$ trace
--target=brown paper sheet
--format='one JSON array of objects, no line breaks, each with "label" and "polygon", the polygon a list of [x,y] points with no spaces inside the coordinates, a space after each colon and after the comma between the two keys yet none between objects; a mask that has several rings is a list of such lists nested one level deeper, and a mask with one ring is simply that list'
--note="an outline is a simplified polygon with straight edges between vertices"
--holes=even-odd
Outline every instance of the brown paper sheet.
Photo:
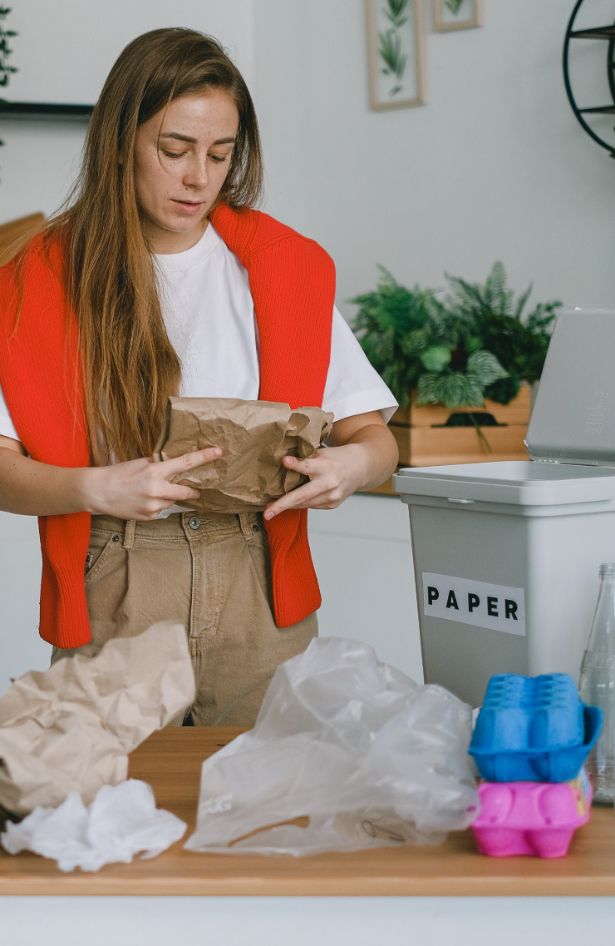
[{"label": "brown paper sheet", "polygon": [[328,436],[332,428],[333,415],[311,406],[292,411],[288,404],[274,402],[225,398],[173,398],[169,399],[164,427],[156,448],[155,459],[160,461],[180,456],[185,453],[210,446],[219,446],[223,452],[220,458],[177,477],[176,481],[201,490],[201,498],[178,503],[185,508],[201,512],[234,513],[248,510],[261,511],[271,502],[306,482],[307,478],[282,466],[282,459],[287,453],[304,459],[314,456],[319,446]]},{"label": "brown paper sheet", "polygon": [[16,815],[25,815],[37,806],[57,807],[73,789],[79,791],[86,805],[90,803],[102,785],[119,783],[127,777],[128,754],[154,731],[165,726],[193,702],[195,689],[194,676],[184,627],[169,621],[156,623],[137,637],[110,640],[94,658],[77,655],[60,660],[45,672],[30,672],[18,679],[0,699],[0,807]]}]

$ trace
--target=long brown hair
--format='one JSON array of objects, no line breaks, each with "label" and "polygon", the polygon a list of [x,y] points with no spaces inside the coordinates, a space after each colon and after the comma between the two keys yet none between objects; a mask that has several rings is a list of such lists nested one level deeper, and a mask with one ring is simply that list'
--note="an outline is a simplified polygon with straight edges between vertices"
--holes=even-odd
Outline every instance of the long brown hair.
[{"label": "long brown hair", "polygon": [[107,78],[89,124],[80,176],[62,212],[51,221],[46,233],[64,238],[66,249],[66,275],[68,299],[78,318],[87,419],[94,463],[152,455],[168,396],[178,392],[181,365],[167,335],[156,289],[154,266],[141,223],[134,186],[134,147],[137,128],[178,97],[215,88],[229,93],[240,116],[229,172],[218,199],[237,209],[256,205],[262,189],[262,162],[257,120],[250,94],[241,75],[215,38],[188,29],[168,28],[151,31],[135,39],[123,50]]}]

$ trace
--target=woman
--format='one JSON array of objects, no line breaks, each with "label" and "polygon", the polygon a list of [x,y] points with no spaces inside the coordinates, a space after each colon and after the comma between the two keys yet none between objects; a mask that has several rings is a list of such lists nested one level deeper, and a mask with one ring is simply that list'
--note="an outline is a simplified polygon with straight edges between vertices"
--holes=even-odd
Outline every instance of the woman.
[{"label": "woman", "polygon": [[[262,167],[256,115],[243,78],[214,39],[187,29],[160,29],[137,38],[121,53],[105,84],[89,125],[81,177],[67,206],[17,260],[0,270],[0,509],[39,517],[43,565],[40,634],[54,646],[53,660],[76,651],[92,655],[111,637],[139,633],[156,620],[173,617],[186,625],[197,683],[197,696],[185,719],[189,723],[251,725],[276,664],[303,650],[317,631],[315,612],[321,602],[307,542],[306,508],[334,508],[355,490],[383,482],[395,467],[398,451],[385,423],[396,402],[367,362],[334,305],[334,266],[318,245],[252,208],[261,191]],[[169,394],[257,398],[332,409],[336,418],[327,446],[309,461],[287,456],[283,464],[306,475],[310,481],[257,514],[196,516],[173,504],[198,497],[198,492],[175,482],[185,470],[216,460],[221,450],[212,448],[160,463],[150,461]]]}]

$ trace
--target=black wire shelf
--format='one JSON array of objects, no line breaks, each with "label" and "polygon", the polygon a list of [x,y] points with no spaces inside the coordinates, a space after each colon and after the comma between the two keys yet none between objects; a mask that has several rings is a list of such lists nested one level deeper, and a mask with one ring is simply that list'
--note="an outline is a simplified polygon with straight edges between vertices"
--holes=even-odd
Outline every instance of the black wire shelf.
[{"label": "black wire shelf", "polygon": [[[585,118],[591,116],[600,116],[615,115],[615,23],[583,29],[575,29],[574,24],[578,13],[585,0],[577,0],[568,22],[564,41],[563,54],[563,74],[565,90],[572,109],[577,120],[584,130],[596,143],[609,152],[610,156],[615,158],[615,144],[601,137],[591,126]],[[580,108],[577,104],[572,87],[570,75],[570,63],[571,43],[575,40],[595,40],[607,42],[606,59],[606,69],[608,85],[613,102],[605,105],[588,106]]]},{"label": "black wire shelf", "polygon": [[580,114],[615,114],[615,104],[611,105],[603,106],[597,106],[579,109]]},{"label": "black wire shelf", "polygon": [[570,37],[577,39],[607,39],[615,38],[615,25],[611,25],[580,30],[575,30],[570,32]]}]

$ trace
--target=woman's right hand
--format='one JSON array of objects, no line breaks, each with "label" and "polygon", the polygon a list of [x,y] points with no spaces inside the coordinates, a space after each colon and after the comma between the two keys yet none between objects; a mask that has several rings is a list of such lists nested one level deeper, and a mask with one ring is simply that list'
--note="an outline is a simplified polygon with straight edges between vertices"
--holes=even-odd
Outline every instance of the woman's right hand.
[{"label": "woman's right hand", "polygon": [[124,519],[153,520],[163,510],[168,508],[178,501],[187,501],[198,498],[200,494],[196,489],[171,482],[175,478],[181,478],[182,474],[217,459],[222,453],[219,447],[212,447],[192,452],[169,460],[158,462],[145,458],[122,462],[108,466],[89,468],[85,471],[87,480],[84,486],[87,511],[97,515],[105,514]]}]

